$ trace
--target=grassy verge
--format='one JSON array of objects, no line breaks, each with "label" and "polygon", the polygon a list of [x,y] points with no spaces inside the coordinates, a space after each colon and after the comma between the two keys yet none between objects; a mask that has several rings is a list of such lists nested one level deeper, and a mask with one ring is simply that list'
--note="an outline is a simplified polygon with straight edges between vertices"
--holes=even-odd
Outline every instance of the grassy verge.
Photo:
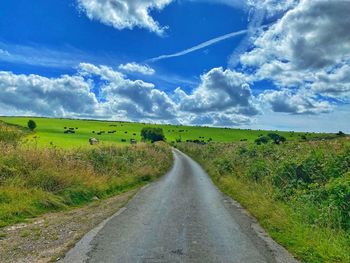
[{"label": "grassy verge", "polygon": [[155,144],[142,144],[120,147],[114,146],[94,147],[87,149],[64,150],[53,147],[44,149],[16,144],[22,132],[14,127],[0,124],[0,183],[0,227],[19,222],[46,212],[65,209],[74,206],[78,206],[96,199],[106,198],[137,187],[162,175],[169,169],[172,163],[172,156],[170,148],[165,144],[161,143]]},{"label": "grassy verge", "polygon": [[200,162],[221,190],[238,201],[254,215],[273,238],[304,262],[350,262],[350,141],[346,138],[326,141],[290,142],[280,145],[271,144],[258,146],[247,143],[233,143],[229,144],[217,143],[202,145],[190,143],[181,143],[176,146]]}]

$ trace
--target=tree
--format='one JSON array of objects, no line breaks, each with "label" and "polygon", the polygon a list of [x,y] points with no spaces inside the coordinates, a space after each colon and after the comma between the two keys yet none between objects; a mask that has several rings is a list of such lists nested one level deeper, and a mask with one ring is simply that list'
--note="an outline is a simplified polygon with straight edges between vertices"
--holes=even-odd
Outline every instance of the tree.
[{"label": "tree", "polygon": [[152,143],[158,141],[165,141],[165,137],[163,131],[163,129],[161,128],[143,127],[141,131],[141,136],[144,141],[151,141]]},{"label": "tree", "polygon": [[286,138],[285,137],[280,135],[276,133],[269,133],[268,136],[269,137],[272,139],[275,144],[280,144],[281,142],[285,142],[286,140]]},{"label": "tree", "polygon": [[340,131],[335,135],[340,136],[345,136],[345,133],[341,131]]},{"label": "tree", "polygon": [[28,124],[28,127],[32,132],[37,126],[35,122],[36,121],[30,120],[29,119],[27,126]]},{"label": "tree", "polygon": [[266,136],[263,136],[259,137],[259,138],[255,140],[255,142],[257,145],[266,144],[269,142],[270,138]]}]

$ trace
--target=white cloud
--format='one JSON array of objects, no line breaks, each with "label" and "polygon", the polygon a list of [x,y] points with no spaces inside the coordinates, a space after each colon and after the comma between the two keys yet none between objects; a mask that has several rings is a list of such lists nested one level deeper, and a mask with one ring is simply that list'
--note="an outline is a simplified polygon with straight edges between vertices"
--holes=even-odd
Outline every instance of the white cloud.
[{"label": "white cloud", "polygon": [[62,117],[80,117],[116,119],[139,121],[150,121],[221,126],[229,126],[245,124],[249,123],[253,115],[257,114],[256,106],[252,103],[253,97],[244,75],[220,68],[213,69],[201,77],[201,84],[189,95],[179,88],[173,93],[169,94],[157,88],[154,84],[140,80],[130,80],[122,73],[107,66],[98,66],[87,63],[81,63],[76,74],[72,75],[65,75],[55,78],[48,78],[37,75],[19,75],[9,72],[0,72],[0,113],[4,115],[36,115]]},{"label": "white cloud", "polygon": [[325,95],[329,97],[337,98],[345,101],[350,99],[350,65],[344,65],[334,69],[330,72],[326,73],[327,72],[319,72],[315,74],[315,80],[312,84],[311,87],[314,92],[318,92]]},{"label": "white cloud", "polygon": [[330,112],[332,108],[329,102],[320,100],[317,99],[315,95],[311,94],[307,91],[303,90],[293,91],[289,89],[281,89],[283,90],[276,91],[268,90],[259,96],[260,100],[263,104],[268,103],[271,107],[274,112],[280,112],[294,114],[315,114],[326,113]]},{"label": "white cloud", "polygon": [[235,112],[237,114],[252,115],[256,115],[258,111],[252,101],[253,97],[249,86],[247,77],[240,73],[229,70],[223,70],[223,68],[214,68],[207,73],[201,76],[201,84],[189,95],[180,88],[176,89],[175,92],[180,100],[180,110],[196,113],[203,113],[227,111]]},{"label": "white cloud", "polygon": [[278,87],[299,87],[310,88],[321,95],[341,98],[345,94],[349,92],[349,81],[345,77],[343,71],[348,71],[348,65],[350,61],[350,11],[349,1],[339,1],[341,0],[327,1],[323,0],[317,1],[311,1],[303,0],[291,10],[290,10],[279,20],[267,30],[259,35],[254,42],[254,47],[251,51],[244,54],[240,57],[241,62],[245,68],[250,70],[255,69],[254,80],[271,79]]},{"label": "white cloud", "polygon": [[255,75],[250,77],[256,80],[273,79],[274,83],[278,86],[283,87],[299,87],[303,85],[305,81],[312,81],[313,79],[312,75],[303,73],[305,72],[294,69],[290,63],[285,63],[278,60],[273,60],[273,61],[262,64],[256,71]]},{"label": "white cloud", "polygon": [[107,113],[127,116],[128,119],[135,120],[139,120],[144,118],[151,119],[171,119],[176,117],[176,112],[175,105],[166,93],[157,89],[154,84],[145,82],[141,80],[131,80],[126,78],[122,73],[115,71],[111,68],[106,66],[96,66],[91,64],[83,63],[79,66],[81,75],[88,78],[92,76],[101,78],[105,83],[100,87],[102,96],[107,102],[102,105],[107,112]]},{"label": "white cloud", "polygon": [[14,110],[17,112],[49,116],[77,116],[94,113],[97,106],[97,101],[94,94],[90,90],[90,83],[85,81],[82,77],[76,76],[70,76],[64,75],[58,78],[52,79],[36,75],[17,75],[10,72],[2,72],[0,74],[0,88],[1,92],[0,101],[0,108],[1,112],[9,114]]},{"label": "white cloud", "polygon": [[153,75],[155,74],[155,70],[147,65],[143,65],[133,62],[131,63],[123,64],[119,65],[118,69],[128,73],[139,73],[145,75]]},{"label": "white cloud", "polygon": [[107,25],[112,26],[117,29],[132,29],[136,27],[148,29],[150,31],[161,35],[164,33],[165,27],[159,25],[159,23],[152,18],[150,14],[150,10],[162,10],[166,6],[172,2],[172,0],[78,0],[79,8],[84,11],[89,18],[93,20],[97,20]]},{"label": "white cloud", "polygon": [[318,69],[333,65],[349,58],[350,52],[350,17],[347,15],[350,11],[350,6],[348,1],[326,1],[323,0],[319,1],[303,1],[295,8],[286,13],[280,20],[257,38],[254,43],[255,47],[253,51],[242,56],[242,63],[250,65],[260,65],[267,61],[272,61],[277,60],[290,62],[296,69]]},{"label": "white cloud", "polygon": [[[35,115],[63,117],[77,116],[117,118],[128,120],[138,120],[149,119],[170,120],[175,118],[176,112],[175,105],[166,93],[155,88],[154,84],[145,82],[141,80],[132,80],[128,79],[121,73],[106,66],[96,66],[92,64],[85,63],[81,63],[78,70],[78,74],[70,76],[66,75],[55,78],[48,78],[37,75],[19,75],[9,72],[0,72],[0,88],[1,92],[0,101],[0,113],[7,115],[11,114],[24,115],[28,114]],[[93,88],[98,89],[99,98],[91,91]],[[99,77],[102,81],[95,81]]]},{"label": "white cloud", "polygon": [[273,15],[277,13],[284,12],[289,9],[290,9],[295,6],[300,1],[298,0],[282,0],[284,1],[278,0],[247,0],[247,6],[252,7],[257,9],[261,9],[265,10],[268,14],[269,15]]}]

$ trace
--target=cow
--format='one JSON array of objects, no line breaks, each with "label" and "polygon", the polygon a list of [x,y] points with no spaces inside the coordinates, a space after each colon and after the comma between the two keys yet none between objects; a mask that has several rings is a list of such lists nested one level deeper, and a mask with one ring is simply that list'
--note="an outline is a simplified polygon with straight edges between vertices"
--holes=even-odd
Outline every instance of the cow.
[{"label": "cow", "polygon": [[99,140],[95,138],[89,138],[89,141],[90,145],[94,145],[99,143]]}]

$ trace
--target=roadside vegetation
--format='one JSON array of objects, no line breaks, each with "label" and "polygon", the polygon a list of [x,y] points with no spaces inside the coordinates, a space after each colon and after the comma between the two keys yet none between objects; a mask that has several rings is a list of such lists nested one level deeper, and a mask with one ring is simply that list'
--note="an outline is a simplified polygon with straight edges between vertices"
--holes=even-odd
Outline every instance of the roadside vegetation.
[{"label": "roadside vegetation", "polygon": [[164,174],[170,167],[172,163],[172,156],[170,148],[166,144],[161,142],[152,144],[141,143],[136,145],[124,146],[92,146],[88,148],[78,148],[66,150],[56,147],[39,148],[34,145],[23,145],[19,143],[21,136],[25,135],[27,131],[0,122],[0,227],[20,222],[28,218],[34,217],[46,212],[65,209],[87,203],[93,200],[106,198],[138,187]]},{"label": "roadside vegetation", "polygon": [[205,169],[221,190],[238,201],[254,215],[271,236],[304,262],[350,262],[350,140],[340,131],[337,139],[310,140],[286,141],[273,135],[259,139],[254,143],[241,142],[237,143],[211,143],[207,144],[191,143],[178,143],[176,146],[199,162]]}]

